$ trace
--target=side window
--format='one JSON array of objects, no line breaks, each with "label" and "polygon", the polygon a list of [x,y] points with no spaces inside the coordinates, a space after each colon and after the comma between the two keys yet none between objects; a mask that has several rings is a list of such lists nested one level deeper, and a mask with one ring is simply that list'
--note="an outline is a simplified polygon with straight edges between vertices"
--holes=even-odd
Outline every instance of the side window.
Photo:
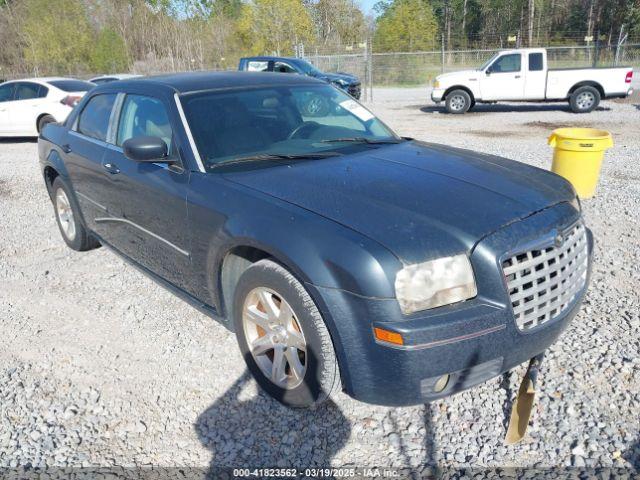
[{"label": "side window", "polygon": [[279,61],[275,61],[273,70],[274,72],[285,73],[297,73],[297,72],[292,66],[287,63]]},{"label": "side window", "polygon": [[246,70],[249,71],[260,72],[264,72],[268,71],[268,61],[249,61],[248,63],[247,61],[247,66]]},{"label": "side window", "polygon": [[542,71],[543,69],[543,54],[541,53],[530,53],[528,59],[529,67],[529,71]]},{"label": "side window", "polygon": [[15,84],[8,84],[4,85],[0,85],[0,102],[5,102],[13,100],[13,98],[14,88]]},{"label": "side window", "polygon": [[92,97],[85,106],[79,117],[77,131],[82,134],[99,140],[106,141],[110,117],[114,103],[116,98],[116,94],[103,94]]},{"label": "side window", "polygon": [[164,105],[160,100],[150,97],[138,95],[127,95],[122,108],[117,135],[117,145],[121,146],[126,140],[139,136],[151,136],[163,138],[168,147],[171,152],[172,131],[167,113]]},{"label": "side window", "polygon": [[492,72],[497,73],[520,72],[521,68],[521,54],[507,54],[509,55],[504,55],[499,58],[492,64],[491,69]]},{"label": "side window", "polygon": [[27,100],[32,99],[39,98],[39,93],[40,85],[32,83],[25,82],[17,83],[15,94],[15,100]]}]

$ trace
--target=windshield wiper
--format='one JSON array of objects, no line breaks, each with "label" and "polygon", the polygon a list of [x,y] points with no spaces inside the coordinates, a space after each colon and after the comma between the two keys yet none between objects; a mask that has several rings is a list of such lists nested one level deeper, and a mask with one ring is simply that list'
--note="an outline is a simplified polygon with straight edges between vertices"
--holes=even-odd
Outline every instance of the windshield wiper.
[{"label": "windshield wiper", "polygon": [[374,139],[363,137],[345,137],[343,138],[329,139],[325,140],[321,140],[320,143],[337,143],[346,142],[355,143],[378,144],[396,144],[402,142],[406,140],[400,139]]},{"label": "windshield wiper", "polygon": [[341,153],[335,152],[315,152],[317,153],[295,154],[261,154],[243,157],[234,158],[215,163],[208,168],[215,168],[235,164],[259,161],[295,160],[318,159],[328,158],[342,155]]}]

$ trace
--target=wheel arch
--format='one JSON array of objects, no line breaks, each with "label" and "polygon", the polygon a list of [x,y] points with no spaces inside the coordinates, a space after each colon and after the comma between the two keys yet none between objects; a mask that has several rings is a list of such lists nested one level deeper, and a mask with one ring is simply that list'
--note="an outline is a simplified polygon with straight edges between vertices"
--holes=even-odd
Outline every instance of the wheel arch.
[{"label": "wheel arch", "polygon": [[53,183],[58,176],[60,175],[58,171],[53,167],[49,165],[44,167],[43,173],[47,190],[51,197],[52,191]]},{"label": "wheel arch", "polygon": [[444,93],[442,98],[446,101],[446,98],[452,91],[457,90],[462,90],[469,94],[472,104],[475,104],[476,100],[475,96],[473,92],[469,87],[462,85],[455,85],[446,89]]},{"label": "wheel arch", "polygon": [[567,95],[569,98],[577,89],[585,86],[589,86],[593,87],[597,89],[602,99],[604,99],[605,95],[604,89],[600,83],[590,80],[586,80],[588,81],[583,81],[579,82],[572,86]]},{"label": "wheel arch", "polygon": [[267,258],[274,258],[271,253],[261,248],[250,245],[239,244],[228,249],[223,255],[216,268],[217,285],[216,292],[219,302],[221,315],[229,318],[229,324],[232,325],[230,319],[234,293],[239,279],[246,270],[253,264],[260,260]]},{"label": "wheel arch", "polygon": [[219,314],[226,319],[227,328],[234,331],[233,310],[232,312],[235,289],[241,276],[250,266],[263,259],[269,259],[281,265],[293,275],[301,283],[316,306],[326,326],[337,357],[343,383],[349,379],[346,355],[334,318],[330,315],[323,299],[316,295],[314,290],[307,289],[305,285],[309,281],[301,270],[293,261],[280,255],[267,247],[246,243],[239,243],[225,250],[216,268],[217,284],[216,293],[220,303]]},{"label": "wheel arch", "polygon": [[58,176],[62,176],[63,178],[68,179],[68,175],[62,159],[59,154],[55,149],[51,149],[42,168],[42,171],[46,187],[49,194],[51,197],[53,182]]},{"label": "wheel arch", "polygon": [[40,129],[39,125],[42,118],[46,116],[51,116],[55,121],[55,117],[53,115],[46,112],[39,114],[36,119],[36,126],[35,124],[36,130],[39,134],[40,133]]}]

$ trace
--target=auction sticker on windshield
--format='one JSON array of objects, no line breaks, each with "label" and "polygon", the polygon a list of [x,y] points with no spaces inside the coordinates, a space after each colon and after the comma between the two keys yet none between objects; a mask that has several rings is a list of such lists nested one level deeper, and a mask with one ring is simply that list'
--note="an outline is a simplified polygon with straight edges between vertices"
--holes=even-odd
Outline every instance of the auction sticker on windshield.
[{"label": "auction sticker on windshield", "polygon": [[363,121],[367,121],[375,117],[374,115],[362,106],[353,100],[346,100],[342,102],[339,105]]}]

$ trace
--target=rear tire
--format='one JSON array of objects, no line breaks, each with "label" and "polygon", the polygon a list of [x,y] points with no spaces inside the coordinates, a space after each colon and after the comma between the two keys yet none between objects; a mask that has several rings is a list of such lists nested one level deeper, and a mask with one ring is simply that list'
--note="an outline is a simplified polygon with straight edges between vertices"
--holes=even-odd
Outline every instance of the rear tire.
[{"label": "rear tire", "polygon": [[253,264],[241,275],[234,293],[233,317],[238,343],[248,368],[260,386],[271,396],[288,407],[311,407],[322,403],[341,387],[339,369],[331,337],[315,304],[301,283],[285,268],[272,260],[264,259]]},{"label": "rear tire", "polygon": [[89,233],[85,228],[81,220],[79,207],[67,182],[58,175],[53,182],[51,190],[52,194],[51,196],[57,223],[61,234],[66,244],[72,249],[78,251],[87,251],[99,247],[100,243],[93,237]]},{"label": "rear tire", "polygon": [[43,129],[46,125],[50,123],[54,123],[56,121],[54,117],[50,115],[43,115],[38,121],[37,127],[38,133],[41,133]]},{"label": "rear tire", "polygon": [[600,92],[594,86],[583,86],[575,90],[570,97],[569,102],[571,110],[575,113],[588,113],[597,108],[600,102],[601,98]]},{"label": "rear tire", "polygon": [[457,89],[449,93],[446,97],[445,103],[446,111],[451,114],[463,114],[467,112],[471,107],[472,101],[470,96],[465,90]]}]

